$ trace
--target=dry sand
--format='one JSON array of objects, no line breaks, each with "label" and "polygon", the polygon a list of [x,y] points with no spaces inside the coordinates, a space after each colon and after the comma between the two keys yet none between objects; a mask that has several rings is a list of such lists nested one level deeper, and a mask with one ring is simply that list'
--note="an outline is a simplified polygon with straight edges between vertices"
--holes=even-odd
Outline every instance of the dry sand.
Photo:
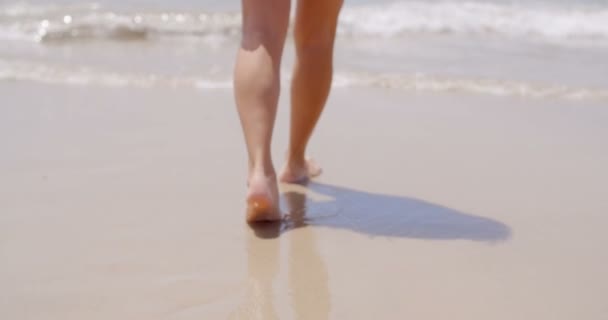
[{"label": "dry sand", "polygon": [[[289,215],[284,223],[253,230],[244,223],[245,159],[243,143],[230,91],[148,90],[50,86],[16,82],[0,85],[0,319],[394,319],[607,319],[608,207],[608,109],[605,103],[531,100],[459,95],[421,95],[380,90],[336,89],[310,151],[326,169],[322,178],[307,187],[285,186],[282,207]],[[277,165],[286,143],[286,105],[283,97],[275,142]]]}]

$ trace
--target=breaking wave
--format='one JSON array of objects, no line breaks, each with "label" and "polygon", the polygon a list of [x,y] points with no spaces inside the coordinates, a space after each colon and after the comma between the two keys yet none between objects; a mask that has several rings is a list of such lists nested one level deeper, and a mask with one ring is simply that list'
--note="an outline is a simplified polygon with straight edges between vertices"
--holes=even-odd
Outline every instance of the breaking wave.
[{"label": "breaking wave", "polygon": [[[446,77],[442,76],[420,74],[406,75],[402,74],[344,73],[337,73],[334,78],[333,86],[349,88],[356,87],[385,88],[418,92],[458,92],[463,93],[540,99],[547,98],[584,100],[608,100],[608,89],[539,84],[517,81],[471,78]],[[231,77],[177,76],[115,72],[106,71],[83,67],[51,65],[27,61],[0,61],[0,81],[27,81],[63,85],[152,88],[153,87],[189,88],[198,89],[232,89]],[[284,80],[289,81],[289,74],[284,72]]]},{"label": "breaking wave", "polygon": [[[514,37],[537,37],[542,39],[559,40],[579,39],[608,41],[608,7],[568,6],[546,5],[542,7],[510,3],[464,2],[445,1],[409,1],[366,6],[346,7],[342,12],[339,25],[339,35],[350,37],[396,37],[415,33],[488,35]],[[105,38],[115,40],[145,39],[154,36],[201,36],[214,35],[230,37],[238,36],[240,32],[241,15],[237,12],[159,12],[149,11],[133,12],[129,11],[121,12],[106,9],[97,4],[86,4],[67,6],[18,4],[0,7],[0,38],[25,39],[42,42],[49,41]]]}]

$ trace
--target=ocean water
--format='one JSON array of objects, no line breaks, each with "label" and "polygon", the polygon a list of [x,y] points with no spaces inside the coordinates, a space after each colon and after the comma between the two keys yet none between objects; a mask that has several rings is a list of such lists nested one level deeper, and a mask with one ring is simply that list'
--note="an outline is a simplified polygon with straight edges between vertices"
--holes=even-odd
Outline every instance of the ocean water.
[{"label": "ocean water", "polygon": [[[378,87],[399,90],[443,92],[451,91],[479,94],[518,96],[523,98],[594,99],[608,100],[608,0],[569,1],[565,0],[500,1],[484,0],[346,1],[340,18],[336,54],[335,87]],[[29,81],[68,85],[131,87],[191,87],[198,90],[223,90],[231,88],[232,66],[240,35],[240,1],[196,0],[106,0],[87,2],[69,0],[31,1],[2,0],[0,4],[0,81]],[[293,60],[293,46],[287,45],[283,70],[284,80],[288,81]]]}]

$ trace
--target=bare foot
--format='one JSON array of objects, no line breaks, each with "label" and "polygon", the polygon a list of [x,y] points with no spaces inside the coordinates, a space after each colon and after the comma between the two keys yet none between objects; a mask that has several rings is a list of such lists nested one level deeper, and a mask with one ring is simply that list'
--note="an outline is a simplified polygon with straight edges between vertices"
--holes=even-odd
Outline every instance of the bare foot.
[{"label": "bare foot", "polygon": [[246,218],[247,222],[275,221],[281,219],[281,215],[278,203],[278,190],[276,178],[274,175],[270,176],[266,176],[262,174],[254,174],[249,180],[247,196],[246,200],[247,206]]},{"label": "bare foot", "polygon": [[302,163],[287,163],[283,169],[280,178],[280,182],[291,183],[302,183],[306,182],[310,179],[320,175],[322,172],[321,166],[320,168],[315,161],[311,159],[308,159]]}]

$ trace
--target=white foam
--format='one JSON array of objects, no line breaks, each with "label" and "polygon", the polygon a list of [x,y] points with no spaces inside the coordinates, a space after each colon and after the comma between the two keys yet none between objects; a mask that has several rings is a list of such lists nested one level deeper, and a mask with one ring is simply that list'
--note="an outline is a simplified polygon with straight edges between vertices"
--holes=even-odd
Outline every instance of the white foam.
[{"label": "white foam", "polygon": [[[420,74],[407,75],[400,74],[337,73],[334,77],[333,86],[337,88],[354,88],[358,87],[381,88],[419,92],[456,92],[474,94],[541,99],[546,98],[584,100],[608,100],[608,89],[563,86],[559,85],[536,84],[519,81],[513,81],[473,78],[460,78]],[[195,76],[172,76],[153,74],[141,74],[100,70],[85,67],[52,65],[28,61],[0,61],[0,81],[28,81],[60,85],[149,88],[158,87],[205,89],[232,89],[232,82],[229,75],[215,77]],[[289,72],[283,72],[283,78],[285,82],[289,82]]]},{"label": "white foam", "polygon": [[0,81],[28,81],[60,85],[91,86],[118,87],[129,87],[144,88],[161,87],[184,88],[216,89],[227,88],[231,88],[231,82],[219,79],[208,79],[200,77],[170,76],[154,74],[143,74],[98,70],[93,68],[72,66],[53,65],[27,61],[4,61],[0,60]]},{"label": "white foam", "polygon": [[9,39],[27,39],[38,42],[59,41],[70,41],[86,39],[102,39],[121,40],[144,39],[151,35],[166,36],[234,36],[239,34],[241,19],[240,13],[223,13],[219,12],[203,13],[155,12],[142,13],[118,12],[107,10],[101,10],[99,6],[90,5],[79,7],[78,11],[70,7],[43,6],[41,7],[33,6],[0,9],[0,38]]},{"label": "white foam", "polygon": [[389,37],[405,33],[446,33],[469,34],[490,34],[512,36],[535,36],[555,39],[574,38],[608,38],[608,6],[594,9],[585,7],[575,8],[563,6],[547,6],[541,7],[528,5],[501,3],[463,2],[445,1],[437,2],[409,1],[390,4],[386,6],[370,6],[346,10],[342,13],[340,28],[342,33],[356,35],[369,35]]},{"label": "white foam", "polygon": [[[555,40],[584,39],[608,41],[608,6],[590,8],[586,6],[545,5],[541,6],[526,5],[511,2],[505,3],[438,1],[407,1],[355,7],[345,7],[340,17],[339,35],[354,37],[397,37],[414,33],[457,34],[467,34],[515,37],[532,37]],[[68,6],[52,6],[17,5],[0,7],[0,37],[17,33],[38,41],[79,39],[87,37],[121,39],[141,38],[145,35],[155,34],[176,36],[191,35],[197,36],[218,35],[231,37],[240,34],[241,13],[201,12],[153,12],[144,10],[140,12],[114,12],[93,4]],[[45,20],[49,23],[45,28],[40,26]],[[67,15],[70,23],[65,23]]]},{"label": "white foam", "polygon": [[94,3],[85,3],[79,4],[59,5],[49,4],[45,5],[41,4],[31,4],[24,2],[20,2],[16,3],[10,4],[0,6],[0,17],[27,18],[39,18],[46,17],[65,12],[92,12],[99,9],[101,5]]},{"label": "white foam", "polygon": [[348,73],[339,75],[341,87],[377,87],[410,91],[431,92],[459,92],[463,93],[540,99],[545,98],[570,99],[579,100],[583,99],[602,100],[608,100],[608,89],[577,87],[558,85],[538,84],[512,80],[501,80],[478,78],[461,78],[421,74],[408,75],[398,74],[375,74]]}]

